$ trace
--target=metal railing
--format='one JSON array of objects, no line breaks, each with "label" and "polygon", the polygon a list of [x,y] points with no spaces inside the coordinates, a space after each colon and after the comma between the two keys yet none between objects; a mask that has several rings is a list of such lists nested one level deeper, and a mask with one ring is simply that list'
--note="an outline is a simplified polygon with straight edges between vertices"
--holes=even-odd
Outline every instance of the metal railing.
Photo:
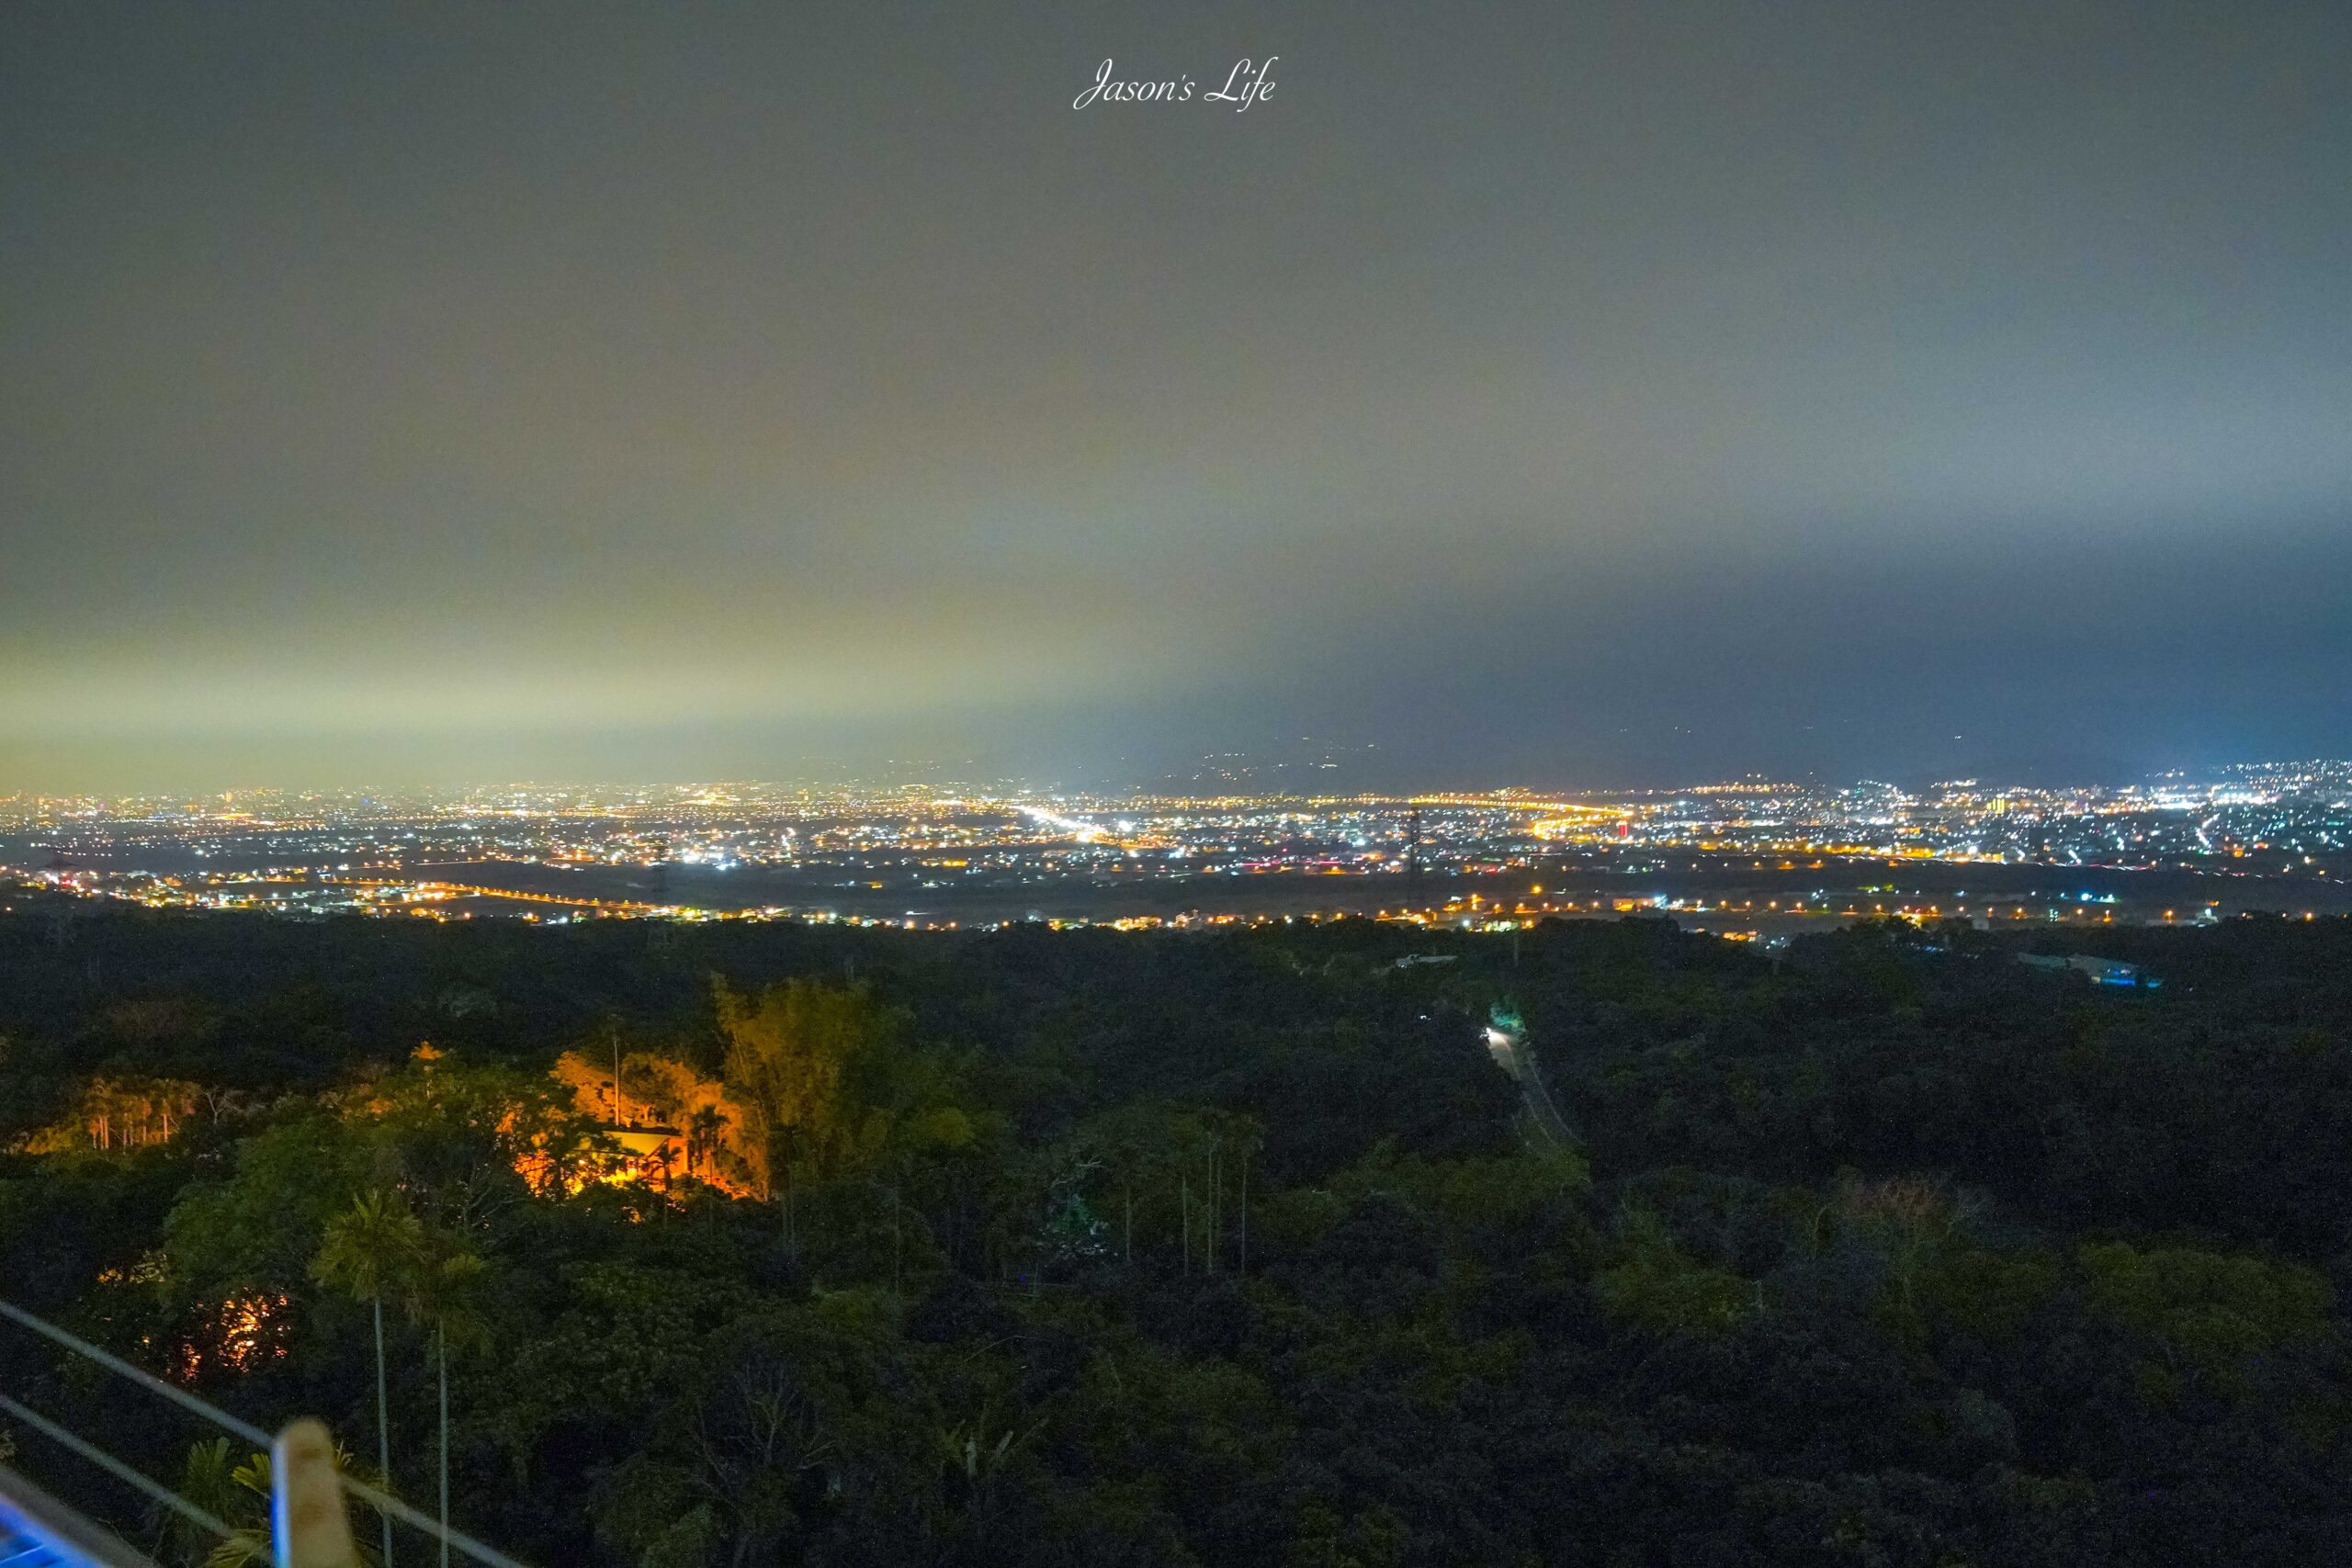
[{"label": "metal railing", "polygon": [[18,1473],[0,1467],[0,1568],[153,1568],[148,1559],[52,1497]]},{"label": "metal railing", "polygon": [[[104,1370],[172,1403],[271,1455],[271,1537],[277,1568],[361,1568],[349,1529],[345,1498],[351,1497],[455,1549],[487,1568],[526,1568],[514,1558],[437,1520],[379,1488],[339,1472],[333,1441],[324,1425],[311,1417],[293,1420],[274,1437],[153,1373],[10,1303],[0,1301],[0,1315]],[[153,1568],[148,1558],[15,1473],[0,1468],[0,1568]],[[0,1412],[213,1535],[226,1540],[236,1532],[227,1522],[6,1393],[0,1393]]]}]

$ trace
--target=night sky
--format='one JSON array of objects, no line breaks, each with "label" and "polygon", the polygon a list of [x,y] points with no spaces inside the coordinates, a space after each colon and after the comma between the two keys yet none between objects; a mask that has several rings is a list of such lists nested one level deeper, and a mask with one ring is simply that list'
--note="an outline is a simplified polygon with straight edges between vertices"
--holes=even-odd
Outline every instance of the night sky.
[{"label": "night sky", "polygon": [[[1978,770],[2117,778],[2178,763],[2352,752],[2352,17],[2347,5],[1532,5],[153,6],[12,3],[0,11],[0,790],[790,776],[916,761],[1047,780],[1155,778],[1201,752],[1338,746],[1349,783],[1565,785],[1771,772],[1928,779]],[[1071,107],[1107,56],[1121,78],[1193,80],[1195,101]],[[1275,55],[1273,95],[1242,112],[1202,101],[1239,59]]]}]

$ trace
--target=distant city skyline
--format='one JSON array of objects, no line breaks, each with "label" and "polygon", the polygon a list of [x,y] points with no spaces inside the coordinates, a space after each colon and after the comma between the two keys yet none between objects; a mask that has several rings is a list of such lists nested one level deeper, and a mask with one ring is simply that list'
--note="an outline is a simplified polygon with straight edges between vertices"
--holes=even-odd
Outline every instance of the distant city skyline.
[{"label": "distant city skyline", "polygon": [[1531,920],[1665,913],[1743,940],[1773,940],[1866,914],[1927,921],[2182,924],[2290,911],[2310,919],[2352,914],[2352,760],[2249,766],[2123,785],[2040,789],[1963,779],[1913,792],[1876,780],[1840,785],[1754,779],[1660,790],[1373,794],[1220,767],[1207,782],[1135,793],[1045,792],[976,782],[831,788],[781,782],[356,795],[274,792],[107,801],[0,799],[0,888],[149,907],[327,918],[846,921],[940,931],[1048,920],[1135,928],[1368,917],[1514,930]]}]

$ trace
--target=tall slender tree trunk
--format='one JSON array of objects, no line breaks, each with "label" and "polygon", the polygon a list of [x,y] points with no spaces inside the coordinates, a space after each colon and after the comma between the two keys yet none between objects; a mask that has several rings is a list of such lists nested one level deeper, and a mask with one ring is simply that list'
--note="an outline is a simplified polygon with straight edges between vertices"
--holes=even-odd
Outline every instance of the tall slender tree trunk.
[{"label": "tall slender tree trunk", "polygon": [[1216,1270],[1216,1247],[1220,1226],[1220,1172],[1218,1149],[1213,1141],[1208,1156],[1208,1192],[1206,1203],[1205,1272],[1213,1276]]},{"label": "tall slender tree trunk", "polygon": [[[379,1294],[373,1302],[377,1378],[379,1441],[380,1483],[388,1494],[392,1489],[390,1464],[389,1427],[382,1303]],[[392,1556],[390,1515],[387,1512],[380,1516],[383,1568],[390,1568]]]},{"label": "tall slender tree trunk", "polygon": [[439,1517],[441,1528],[440,1555],[442,1568],[448,1568],[449,1486],[448,1483],[449,1453],[447,1350],[445,1325],[436,1324],[436,1347],[439,1379]]},{"label": "tall slender tree trunk", "polygon": [[1189,1277],[1190,1260],[1190,1224],[1189,1178],[1180,1178],[1180,1227],[1182,1242],[1182,1272]]},{"label": "tall slender tree trunk", "polygon": [[1246,1275],[1247,1265],[1248,1217],[1248,1183],[1249,1148],[1246,1144],[1242,1148],[1240,1177],[1237,1274]]},{"label": "tall slender tree trunk", "polygon": [[1214,1275],[1216,1269],[1216,1155],[1213,1145],[1204,1159],[1204,1194],[1203,1209],[1204,1227],[1204,1274]]}]

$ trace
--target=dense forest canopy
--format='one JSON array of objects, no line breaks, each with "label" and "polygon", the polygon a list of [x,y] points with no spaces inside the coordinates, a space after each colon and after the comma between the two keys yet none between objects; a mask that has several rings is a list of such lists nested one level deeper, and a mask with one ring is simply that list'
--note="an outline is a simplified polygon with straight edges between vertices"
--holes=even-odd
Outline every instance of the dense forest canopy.
[{"label": "dense forest canopy", "polygon": [[[2352,1237],[2352,924],[2247,919],[2200,931],[2113,928],[2055,938],[1871,923],[1767,952],[1641,919],[1476,936],[1353,920],[1192,934],[1018,929],[963,935],[772,924],[532,926],[161,915],[19,898],[0,935],[0,1292],[262,1424],[322,1414],[352,1459],[430,1511],[446,1439],[454,1524],[532,1561],[696,1568],[761,1562],[1152,1564],[2275,1564],[2343,1561],[2352,1539],[2352,1382],[2346,1362]],[[250,1454],[0,1325],[0,1384],[189,1492],[258,1543],[265,1508]],[[25,1430],[0,1435],[18,1463],[176,1564],[228,1560]],[[2162,988],[2109,987],[2014,962],[2035,945],[2141,963]],[[1489,1020],[1522,1021],[1540,1086],[1490,1051]],[[378,1322],[389,1398],[378,1443]]]}]

